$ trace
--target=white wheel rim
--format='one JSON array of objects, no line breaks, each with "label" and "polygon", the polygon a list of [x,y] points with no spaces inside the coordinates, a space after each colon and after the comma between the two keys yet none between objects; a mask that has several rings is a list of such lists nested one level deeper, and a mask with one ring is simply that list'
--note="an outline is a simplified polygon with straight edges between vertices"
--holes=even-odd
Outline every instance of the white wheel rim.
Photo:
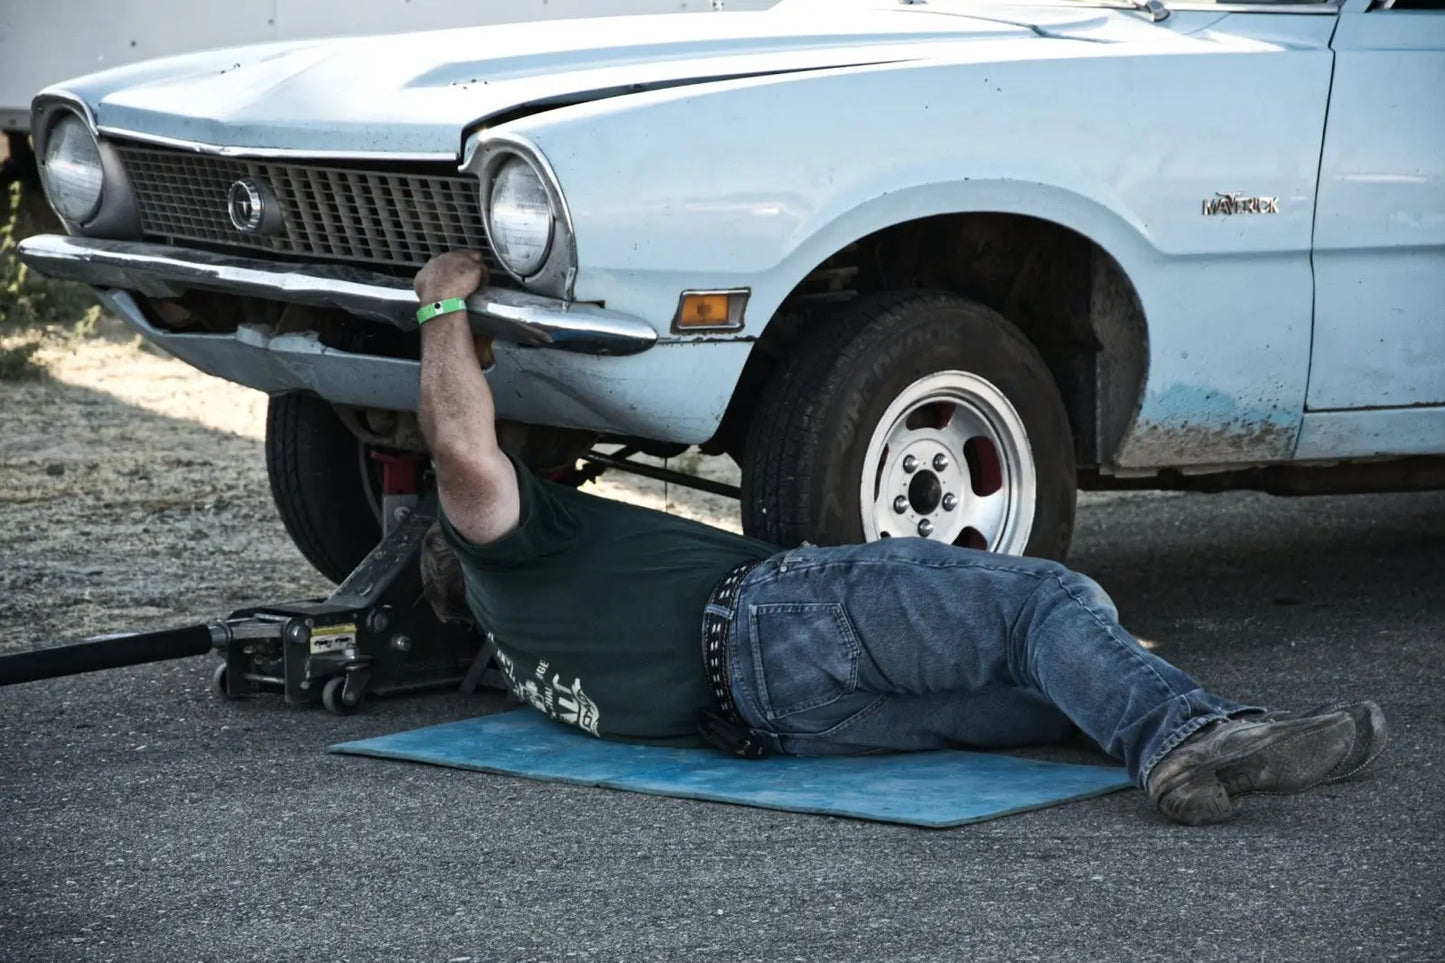
[{"label": "white wheel rim", "polygon": [[951,370],[928,375],[905,388],[882,415],[868,443],[859,489],[863,531],[868,542],[885,537],[918,536],[1008,554],[1022,554],[1030,536],[1037,494],[1036,469],[1025,425],[1009,399],[989,381],[970,372]]}]

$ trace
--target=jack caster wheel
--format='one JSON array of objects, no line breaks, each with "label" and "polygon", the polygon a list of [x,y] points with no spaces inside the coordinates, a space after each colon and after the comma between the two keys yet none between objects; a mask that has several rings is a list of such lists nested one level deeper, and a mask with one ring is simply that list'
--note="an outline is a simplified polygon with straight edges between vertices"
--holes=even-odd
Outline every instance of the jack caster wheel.
[{"label": "jack caster wheel", "polygon": [[322,691],[322,701],[325,708],[333,714],[344,715],[354,713],[361,704],[363,698],[359,695],[348,697],[345,689],[346,675],[339,675],[327,680]]},{"label": "jack caster wheel", "polygon": [[[213,694],[218,698],[224,701],[233,701],[246,698],[246,694],[231,695],[229,684],[229,672],[227,663],[223,662],[217,665],[212,674],[211,687]],[[255,684],[251,683],[247,688],[254,692]]]},{"label": "jack caster wheel", "polygon": [[230,700],[230,696],[228,688],[228,664],[223,662],[215,667],[212,675],[211,686],[213,694],[223,700]]}]

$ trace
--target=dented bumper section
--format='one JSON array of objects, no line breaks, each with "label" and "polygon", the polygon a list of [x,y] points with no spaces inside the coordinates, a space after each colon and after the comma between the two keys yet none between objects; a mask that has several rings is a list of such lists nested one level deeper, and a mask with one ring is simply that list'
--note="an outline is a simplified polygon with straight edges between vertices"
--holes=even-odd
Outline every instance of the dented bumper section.
[{"label": "dented bumper section", "polygon": [[[263,298],[285,303],[335,309],[407,330],[415,328],[416,297],[406,279],[340,265],[285,263],[142,242],[43,235],[22,240],[18,253],[23,262],[49,277],[86,283],[102,289],[137,292],[155,298],[174,298],[192,289]],[[588,303],[568,302],[504,288],[484,287],[467,300],[470,323],[476,332],[522,346],[596,355],[631,355],[647,350],[658,341],[657,331],[644,321]]]},{"label": "dented bumper section", "polygon": [[267,325],[242,324],[228,334],[173,333],[152,325],[129,290],[97,288],[97,293],[105,307],[148,340],[170,354],[208,374],[271,394],[308,390],[333,403],[398,410],[415,410],[418,403],[418,361],[377,356],[337,350],[322,343],[314,331],[278,335]]}]

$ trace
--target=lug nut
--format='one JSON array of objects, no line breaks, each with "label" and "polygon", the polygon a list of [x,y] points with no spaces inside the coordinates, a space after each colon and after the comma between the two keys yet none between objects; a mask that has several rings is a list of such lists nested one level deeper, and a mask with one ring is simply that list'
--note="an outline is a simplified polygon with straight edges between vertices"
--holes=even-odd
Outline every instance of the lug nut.
[{"label": "lug nut", "polygon": [[918,460],[911,454],[905,456],[902,462],[902,468],[905,473],[912,473],[918,468]]},{"label": "lug nut", "polygon": [[941,503],[942,508],[946,511],[952,511],[957,507],[958,501],[954,494],[948,493],[943,496]]},{"label": "lug nut", "polygon": [[947,455],[940,453],[933,458],[932,464],[935,471],[941,472],[947,469],[950,463]]},{"label": "lug nut", "polygon": [[925,518],[919,521],[917,528],[918,534],[922,537],[927,538],[933,533],[934,527],[930,519]]},{"label": "lug nut", "polygon": [[909,505],[907,497],[899,494],[894,500],[893,505],[894,511],[899,514],[905,513]]}]

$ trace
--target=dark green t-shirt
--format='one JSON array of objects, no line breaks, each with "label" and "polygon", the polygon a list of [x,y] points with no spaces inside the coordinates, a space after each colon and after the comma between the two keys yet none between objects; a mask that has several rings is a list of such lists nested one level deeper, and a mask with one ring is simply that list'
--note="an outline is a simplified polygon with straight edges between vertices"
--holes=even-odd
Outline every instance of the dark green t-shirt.
[{"label": "dark green t-shirt", "polygon": [[594,496],[546,481],[519,467],[520,523],[514,531],[487,545],[470,545],[443,519],[443,527],[463,569],[469,606],[483,629],[493,632],[503,670],[515,694],[547,715],[604,738],[681,745],[698,745],[695,711],[712,703],[701,651],[701,621],[706,600],[722,575],[740,561],[770,557],[778,547],[663,513]]}]

